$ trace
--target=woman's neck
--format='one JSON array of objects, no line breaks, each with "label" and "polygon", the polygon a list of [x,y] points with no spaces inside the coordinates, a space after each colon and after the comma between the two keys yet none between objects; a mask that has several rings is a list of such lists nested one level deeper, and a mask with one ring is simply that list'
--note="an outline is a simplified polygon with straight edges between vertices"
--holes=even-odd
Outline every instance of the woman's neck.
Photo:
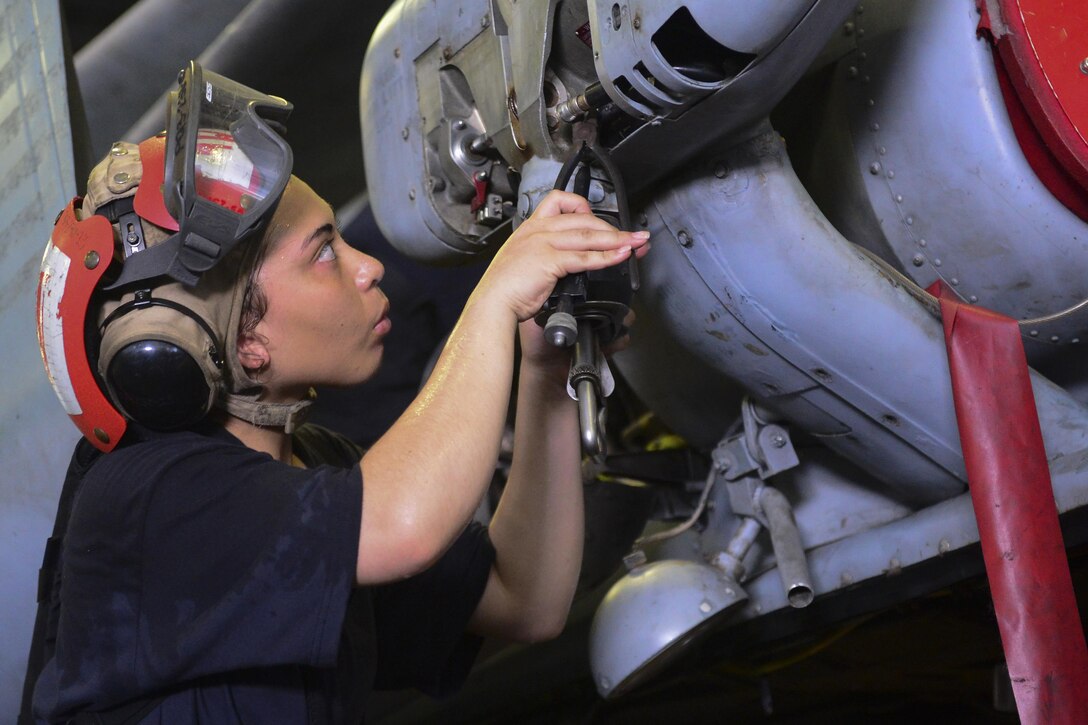
[{"label": "woman's neck", "polygon": [[290,435],[286,434],[283,427],[259,426],[228,414],[224,416],[223,424],[224,428],[251,449],[267,453],[279,461],[290,464],[293,462],[292,440]]}]

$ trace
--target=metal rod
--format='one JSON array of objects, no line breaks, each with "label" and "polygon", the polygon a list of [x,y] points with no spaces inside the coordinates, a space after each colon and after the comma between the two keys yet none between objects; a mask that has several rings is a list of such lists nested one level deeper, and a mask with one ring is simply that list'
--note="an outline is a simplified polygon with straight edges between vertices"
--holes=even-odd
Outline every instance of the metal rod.
[{"label": "metal rod", "polygon": [[814,599],[813,588],[806,557],[790,504],[784,495],[778,490],[765,485],[758,496],[758,502],[766,518],[779,573],[790,605],[795,608],[807,607]]}]

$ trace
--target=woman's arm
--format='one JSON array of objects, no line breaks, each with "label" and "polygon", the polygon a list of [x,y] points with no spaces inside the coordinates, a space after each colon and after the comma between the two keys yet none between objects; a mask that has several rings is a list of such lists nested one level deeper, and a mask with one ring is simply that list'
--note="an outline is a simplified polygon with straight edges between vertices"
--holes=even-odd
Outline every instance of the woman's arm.
[{"label": "woman's arm", "polygon": [[548,352],[538,325],[530,320],[521,324],[523,355],[519,378],[513,462],[504,491],[488,530],[497,556],[486,589],[468,627],[476,633],[520,641],[537,641],[557,636],[564,626],[580,571],[584,526],[580,444],[576,403],[567,395],[566,384],[569,351],[552,350],[553,360],[539,359]]},{"label": "woman's arm", "polygon": [[465,526],[482,497],[493,472],[506,417],[512,374],[516,323],[529,319],[541,308],[558,280],[568,274],[619,264],[646,244],[646,234],[621,232],[593,216],[584,198],[563,192],[552,192],[501,248],[468,301],[428,381],[411,406],[362,458],[364,493],[357,571],[358,583],[373,583],[406,577],[425,569],[444,551]]}]

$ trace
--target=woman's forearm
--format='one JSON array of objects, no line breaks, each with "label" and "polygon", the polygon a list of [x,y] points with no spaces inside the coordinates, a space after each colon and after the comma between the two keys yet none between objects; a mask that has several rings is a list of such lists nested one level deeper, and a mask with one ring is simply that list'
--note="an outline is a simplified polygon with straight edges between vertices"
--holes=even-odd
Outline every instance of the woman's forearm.
[{"label": "woman's forearm", "polygon": [[472,624],[476,631],[522,641],[547,639],[558,634],[564,626],[579,575],[584,533],[581,467],[576,403],[565,393],[566,371],[523,364],[519,377],[513,461],[508,482],[488,530],[497,552],[492,578]]}]

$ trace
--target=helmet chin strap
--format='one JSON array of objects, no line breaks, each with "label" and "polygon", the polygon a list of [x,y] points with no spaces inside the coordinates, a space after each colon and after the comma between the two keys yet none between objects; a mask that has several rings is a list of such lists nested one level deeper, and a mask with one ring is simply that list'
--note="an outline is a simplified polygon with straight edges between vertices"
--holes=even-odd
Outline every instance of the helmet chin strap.
[{"label": "helmet chin strap", "polygon": [[292,403],[277,403],[259,402],[251,395],[242,395],[230,393],[223,394],[217,401],[216,405],[231,415],[257,426],[268,427],[283,427],[286,434],[290,434],[304,423],[316,394],[311,388],[309,398]]}]

